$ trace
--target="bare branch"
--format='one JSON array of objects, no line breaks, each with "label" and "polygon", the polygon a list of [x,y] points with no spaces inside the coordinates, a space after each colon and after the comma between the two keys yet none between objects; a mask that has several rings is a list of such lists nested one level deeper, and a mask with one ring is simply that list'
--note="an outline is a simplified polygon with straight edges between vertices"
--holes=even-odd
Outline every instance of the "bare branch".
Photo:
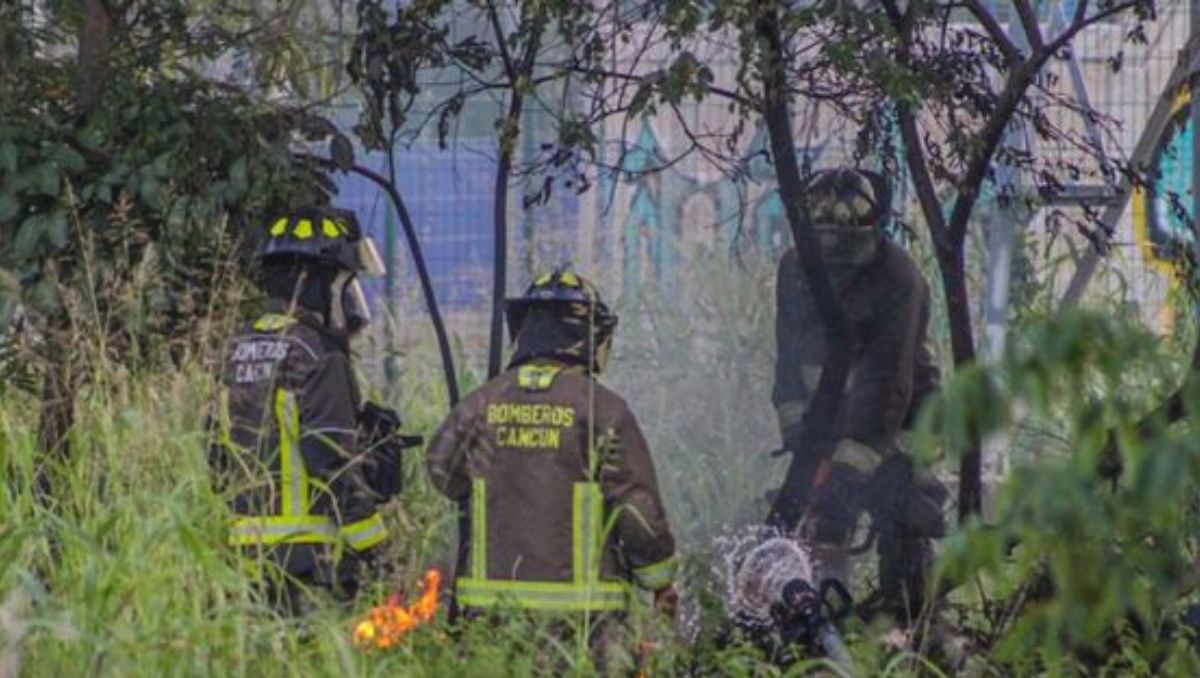
[{"label": "bare branch", "polygon": [[1018,15],[1027,39],[1031,46],[1031,50],[1035,55],[1045,49],[1045,43],[1037,17],[1036,11],[1027,0],[1013,0],[1014,8]]},{"label": "bare branch", "polygon": [[1006,63],[1011,67],[1020,61],[1020,55],[1015,45],[990,11],[981,4],[980,0],[966,0],[964,5],[979,22],[1004,55]]},{"label": "bare branch", "polygon": [[505,70],[511,82],[515,85],[518,75],[517,68],[512,59],[506,43],[503,28],[500,22],[494,0],[489,0],[487,6],[489,19],[492,26],[496,41]]},{"label": "bare branch", "polygon": [[914,113],[910,105],[906,103],[897,104],[900,129],[912,181],[923,213],[926,217],[936,247],[940,250],[951,246],[947,236],[947,228],[934,182],[928,168]]},{"label": "bare branch", "polygon": [[1076,9],[1075,17],[1071,25],[1060,35],[1047,45],[1046,59],[1052,56],[1071,42],[1078,33],[1087,28],[1140,5],[1143,0],[1129,0],[1119,3],[1100,11],[1093,15],[1085,18],[1081,13],[1086,12],[1087,2],[1082,0]]}]

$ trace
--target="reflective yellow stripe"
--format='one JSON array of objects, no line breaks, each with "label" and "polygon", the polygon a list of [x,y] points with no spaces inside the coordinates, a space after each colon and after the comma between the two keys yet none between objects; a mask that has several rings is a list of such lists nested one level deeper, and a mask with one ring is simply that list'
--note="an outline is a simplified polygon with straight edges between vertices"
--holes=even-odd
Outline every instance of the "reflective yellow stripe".
[{"label": "reflective yellow stripe", "polygon": [[472,578],[483,580],[487,578],[487,542],[486,507],[486,484],[483,478],[475,478],[472,482],[471,511],[471,550],[470,557]]},{"label": "reflective yellow stripe", "polygon": [[387,530],[380,513],[375,513],[369,517],[341,527],[339,534],[351,548],[357,551],[363,551],[381,543],[387,537]]},{"label": "reflective yellow stripe", "polygon": [[285,216],[284,218],[280,218],[275,221],[270,228],[269,232],[271,236],[279,237],[285,234],[288,220]]},{"label": "reflective yellow stripe", "polygon": [[284,389],[276,389],[275,411],[279,434],[282,494],[281,505],[281,513],[286,516],[303,516],[308,514],[309,490],[308,475],[301,454],[299,442],[299,414],[294,394]]},{"label": "reflective yellow stripe", "polygon": [[466,607],[494,607],[508,605],[524,609],[566,612],[581,611],[618,611],[627,609],[629,598],[628,586],[614,582],[598,582],[591,585],[581,586],[570,583],[557,583],[489,580],[483,581],[461,577],[456,583],[458,599]]},{"label": "reflective yellow stripe", "polygon": [[225,448],[229,454],[233,454],[237,447],[234,442],[231,434],[232,426],[229,402],[229,389],[222,386],[219,390],[218,401],[218,443]]},{"label": "reflective yellow stripe", "polygon": [[267,313],[256,320],[253,326],[256,331],[264,332],[279,331],[299,322],[292,316],[281,314]]},{"label": "reflective yellow stripe", "polygon": [[589,482],[576,482],[573,487],[572,531],[573,535],[573,577],[576,584],[581,585],[599,580],[599,564],[602,538],[601,531],[603,503],[598,484]]},{"label": "reflective yellow stripe", "polygon": [[529,390],[544,391],[549,389],[562,368],[555,365],[522,365],[518,371],[518,384],[522,389]]},{"label": "reflective yellow stripe", "polygon": [[534,582],[487,579],[487,497],[485,480],[476,477],[472,483],[470,576],[457,579],[457,594],[463,605],[474,607],[493,607],[508,604],[524,609],[556,611],[589,611],[624,610],[628,607],[629,589],[625,583],[601,581],[599,577],[602,540],[603,498],[598,484],[591,482],[577,482],[573,486],[572,529],[572,556],[573,578],[572,582]]},{"label": "reflective yellow stripe", "polygon": [[678,558],[674,555],[662,561],[643,567],[634,569],[633,573],[638,582],[642,587],[652,591],[656,591],[666,587],[673,583],[679,565]]},{"label": "reflective yellow stripe", "polygon": [[329,518],[321,516],[293,517],[271,516],[269,517],[245,517],[236,519],[232,525],[229,540],[230,545],[270,545],[284,543],[336,543],[337,529]]}]

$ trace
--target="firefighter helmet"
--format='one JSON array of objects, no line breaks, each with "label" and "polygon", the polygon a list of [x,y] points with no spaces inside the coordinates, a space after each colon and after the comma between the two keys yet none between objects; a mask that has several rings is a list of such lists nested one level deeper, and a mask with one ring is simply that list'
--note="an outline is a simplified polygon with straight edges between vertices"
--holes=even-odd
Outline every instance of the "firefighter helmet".
[{"label": "firefighter helmet", "polygon": [[[566,270],[560,269],[535,278],[522,296],[505,299],[505,312],[511,339],[516,341],[526,323],[527,318],[533,309],[547,310],[561,323],[585,331],[577,332],[586,340],[578,340],[578,345],[555,347],[553,352],[592,363],[592,368],[597,372],[602,371],[606,363],[612,337],[619,319],[602,300],[596,287],[584,278]],[[591,356],[590,362],[585,356]]]},{"label": "firefighter helmet", "polygon": [[[270,219],[256,257],[271,276],[273,268],[283,264],[284,268],[313,266],[336,271],[327,281],[319,284],[329,290],[321,294],[324,308],[315,309],[324,314],[329,327],[353,334],[370,322],[371,317],[365,294],[357,278],[361,275],[378,276],[383,274],[384,266],[371,238],[364,234],[352,211],[331,208],[318,207],[296,209]],[[292,287],[313,283],[317,280],[301,269],[298,280],[292,281],[290,272],[284,274]]]},{"label": "firefighter helmet", "polygon": [[266,232],[256,256],[261,262],[290,259],[332,266],[368,276],[380,276],[385,270],[371,238],[364,235],[352,211],[330,208],[301,208],[279,215],[268,221]]},{"label": "firefighter helmet", "polygon": [[814,224],[853,227],[882,226],[889,212],[891,200],[891,189],[882,175],[871,171],[850,169],[832,169],[815,172],[806,185],[805,192],[810,218]]}]

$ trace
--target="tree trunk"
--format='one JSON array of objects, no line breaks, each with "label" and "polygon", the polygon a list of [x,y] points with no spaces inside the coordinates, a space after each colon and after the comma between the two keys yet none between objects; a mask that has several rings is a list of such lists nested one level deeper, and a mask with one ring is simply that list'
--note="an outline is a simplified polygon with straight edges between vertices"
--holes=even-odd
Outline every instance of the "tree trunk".
[{"label": "tree trunk", "polygon": [[99,102],[105,87],[112,33],[114,26],[114,21],[104,0],[84,0],[84,16],[79,35],[79,49],[77,67],[76,95],[82,111],[86,114],[93,110]]},{"label": "tree trunk", "polygon": [[[946,299],[953,363],[958,367],[971,363],[976,357],[970,305],[966,280],[963,244],[956,239],[955,246],[947,250],[939,249],[937,257]],[[960,459],[959,520],[964,521],[971,515],[980,513],[982,509],[982,468],[981,444],[978,431],[969,431],[968,448]]]},{"label": "tree trunk", "polygon": [[75,376],[68,356],[61,356],[58,360],[48,360],[43,380],[39,416],[38,442],[44,456],[36,471],[35,490],[42,499],[47,500],[53,498],[52,466],[66,463],[70,458],[69,432],[74,422],[74,404]]},{"label": "tree trunk", "polygon": [[509,176],[511,171],[513,150],[516,135],[515,127],[520,115],[523,98],[515,88],[511,96],[509,112],[505,120],[505,128],[500,137],[500,153],[496,173],[494,201],[494,233],[492,309],[490,325],[487,375],[490,380],[500,374],[503,345],[504,301],[506,295],[508,226],[507,221]]},{"label": "tree trunk", "polygon": [[499,156],[496,174],[494,201],[494,244],[492,309],[490,325],[487,375],[490,380],[500,373],[503,346],[504,306],[507,279],[508,207],[509,180],[518,137],[526,87],[531,78],[543,28],[540,17],[522,14],[521,20],[531,22],[529,39],[520,63],[516,65],[503,47],[505,38],[494,3],[488,5],[496,41],[501,46],[511,91],[508,110],[505,117],[499,140]]},{"label": "tree trunk", "polygon": [[[73,372],[70,351],[59,351],[47,357],[39,414],[39,444],[48,461],[61,463],[70,459],[69,433],[74,420],[74,390],[80,378]],[[78,32],[78,52],[75,95],[84,118],[99,105],[106,84],[109,55],[115,20],[103,0],[85,0],[83,21]],[[48,319],[51,345],[69,347],[69,320],[64,312]],[[48,499],[53,493],[48,470],[43,463],[36,480],[37,490]],[[65,279],[69,279],[70,273],[68,264],[64,261],[57,271]]]}]

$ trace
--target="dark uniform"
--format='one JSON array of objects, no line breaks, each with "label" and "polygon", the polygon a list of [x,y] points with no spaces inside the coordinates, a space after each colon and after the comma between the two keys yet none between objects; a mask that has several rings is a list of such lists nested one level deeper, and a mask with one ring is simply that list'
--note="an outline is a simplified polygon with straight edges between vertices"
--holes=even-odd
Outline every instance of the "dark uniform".
[{"label": "dark uniform", "polygon": [[[240,550],[257,576],[267,576],[266,587],[277,603],[293,612],[299,603],[296,583],[354,593],[359,557],[384,541],[387,531],[375,505],[383,498],[373,492],[364,477],[358,430],[362,400],[352,371],[348,349],[349,332],[355,301],[342,289],[347,283],[347,265],[332,265],[315,255],[279,260],[290,245],[271,250],[277,260],[266,276],[278,278],[268,285],[268,312],[253,321],[227,343],[221,372],[215,430],[217,439],[210,453],[219,488],[229,495],[234,518],[228,542]],[[292,218],[290,226],[309,223],[300,245],[316,239],[324,220],[330,242],[357,235],[357,224],[346,234],[344,216],[339,214],[336,230],[330,217]]]},{"label": "dark uniform", "polygon": [[[604,361],[588,349],[587,326],[562,321],[562,309],[549,311],[535,300],[532,310],[522,308],[515,356],[509,369],[467,397],[435,433],[428,450],[428,468],[434,485],[453,501],[470,498],[471,530],[466,570],[457,574],[457,602],[468,610],[505,607],[556,612],[609,612],[627,609],[631,582],[650,591],[665,591],[672,585],[676,567],[675,546],[662,503],[649,450],[635,418],[621,398],[590,376]],[[587,283],[567,273],[541,279],[541,289],[569,283],[582,289]],[[573,304],[586,319],[586,301]],[[594,344],[598,352],[607,341],[603,335]],[[536,282],[526,300],[540,288]]]},{"label": "dark uniform", "polygon": [[[625,610],[628,579],[651,591],[671,585],[675,569],[674,544],[659,494],[654,466],[637,422],[621,398],[586,375],[582,369],[543,359],[511,368],[467,397],[433,436],[427,457],[433,485],[453,501],[470,497],[472,534],[467,572],[456,581],[460,603],[467,607],[490,607],[509,603],[522,608],[561,611]],[[615,516],[612,532],[606,532],[607,521]]]},{"label": "dark uniform", "polygon": [[[851,324],[855,343],[851,348],[852,368],[836,428],[839,438],[850,438],[878,451],[888,451],[905,424],[910,422],[923,398],[938,389],[940,373],[931,353],[927,332],[930,309],[930,288],[905,250],[888,241],[881,242],[876,259],[863,268],[835,278],[845,312]],[[825,332],[799,266],[797,253],[793,248],[784,255],[779,266],[776,290],[776,335],[778,351],[773,398],[786,443],[797,441],[804,415],[814,395],[824,361]]]},{"label": "dark uniform", "polygon": [[[851,329],[850,372],[833,428],[837,443],[830,460],[815,467],[808,528],[818,548],[825,576],[848,578],[850,540],[863,509],[871,512],[880,558],[881,593],[888,610],[904,618],[921,607],[926,570],[932,557],[931,539],[943,535],[942,506],[949,495],[932,475],[914,469],[911,458],[896,445],[899,432],[911,423],[923,399],[939,388],[939,374],[929,344],[930,291],[922,275],[904,249],[886,240],[879,229],[886,203],[880,176],[837,169],[819,174],[810,185],[810,207],[825,261]],[[826,333],[794,248],[781,259],[776,286],[778,355],[773,395],[785,448],[802,456],[804,418],[812,403],[826,358]]]}]

